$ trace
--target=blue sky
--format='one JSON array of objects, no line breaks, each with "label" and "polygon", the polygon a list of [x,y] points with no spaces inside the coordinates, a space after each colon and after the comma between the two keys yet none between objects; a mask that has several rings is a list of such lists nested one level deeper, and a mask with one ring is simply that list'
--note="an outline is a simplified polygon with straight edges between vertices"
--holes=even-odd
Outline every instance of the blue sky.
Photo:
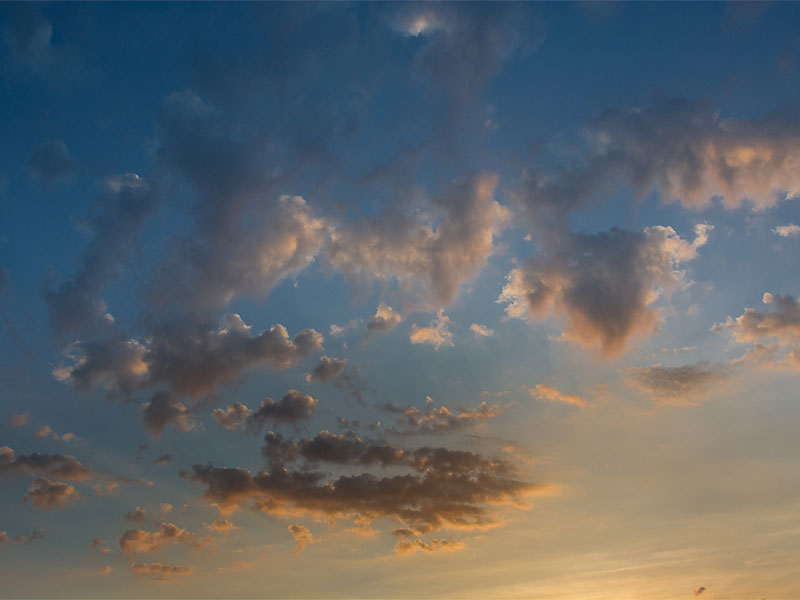
[{"label": "blue sky", "polygon": [[0,571],[3,597],[309,597],[708,598],[792,598],[800,589],[796,568],[796,385],[800,359],[800,309],[798,284],[800,145],[798,4],[710,3],[268,3],[0,4],[0,381]]}]

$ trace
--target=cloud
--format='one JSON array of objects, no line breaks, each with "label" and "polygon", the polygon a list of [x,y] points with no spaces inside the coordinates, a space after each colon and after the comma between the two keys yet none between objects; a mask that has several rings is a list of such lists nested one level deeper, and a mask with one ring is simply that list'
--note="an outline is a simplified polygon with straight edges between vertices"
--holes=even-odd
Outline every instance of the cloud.
[{"label": "cloud", "polygon": [[704,591],[705,593],[706,589],[704,586],[698,587],[700,588],[695,589],[693,593],[695,597],[700,596]]},{"label": "cloud", "polygon": [[226,519],[217,519],[210,523],[204,524],[206,528],[213,532],[223,534],[227,534],[231,532],[240,528],[233,524],[230,520]]},{"label": "cloud", "polygon": [[261,403],[259,409],[249,416],[246,423],[247,427],[257,431],[267,422],[296,424],[311,417],[318,401],[309,395],[303,394],[295,390],[289,390],[277,403],[270,398],[265,398]]},{"label": "cloud", "polygon": [[131,522],[140,522],[144,521],[147,515],[146,511],[140,507],[138,505],[134,510],[127,513],[122,517]]},{"label": "cloud", "polygon": [[0,531],[0,544],[10,543],[23,544],[29,544],[46,538],[45,537],[44,533],[40,528],[28,534],[18,534],[12,537],[9,537],[6,531]]},{"label": "cloud", "polygon": [[108,329],[113,321],[101,296],[106,285],[119,278],[124,271],[125,264],[132,253],[140,231],[146,220],[155,210],[158,204],[158,196],[153,186],[146,180],[132,173],[106,177],[89,214],[82,223],[92,236],[88,246],[78,259],[78,266],[72,279],[68,279],[56,287],[46,287],[43,293],[50,315],[52,328],[58,336],[79,334],[84,336]]},{"label": "cloud", "polygon": [[132,573],[139,575],[149,576],[157,580],[169,580],[172,576],[179,575],[188,575],[192,573],[192,568],[160,562],[146,563],[141,562],[139,563],[133,563],[130,568]]},{"label": "cloud", "polygon": [[587,401],[576,395],[564,394],[554,387],[542,384],[538,384],[533,388],[529,389],[529,393],[533,398],[553,402],[557,402],[574,405],[574,406],[583,407],[587,406]]},{"label": "cloud", "polygon": [[10,417],[9,421],[10,427],[18,428],[26,425],[28,418],[31,415],[28,413],[23,413],[19,414],[14,414]]},{"label": "cloud", "polygon": [[151,432],[153,439],[159,439],[164,429],[169,425],[181,431],[190,431],[195,427],[195,423],[191,420],[189,410],[179,400],[169,393],[165,392],[157,392],[150,401],[142,405],[142,414],[145,427]]},{"label": "cloud", "polygon": [[164,454],[154,459],[153,463],[160,466],[164,466],[172,463],[176,461],[175,457],[170,454]]},{"label": "cloud", "polygon": [[370,318],[367,324],[367,329],[366,338],[376,332],[385,332],[390,331],[403,321],[403,316],[395,311],[393,308],[381,302],[376,311],[375,315]]},{"label": "cloud", "polygon": [[128,529],[120,537],[120,547],[123,552],[138,553],[150,553],[155,552],[166,546],[174,544],[185,544],[198,547],[209,543],[213,538],[199,538],[194,534],[171,523],[160,523],[155,531],[149,531],[141,529]]},{"label": "cloud", "polygon": [[444,313],[442,308],[437,313],[436,318],[430,323],[428,327],[420,327],[415,324],[412,325],[411,331],[409,339],[412,344],[426,344],[433,345],[437,351],[442,345],[447,346],[453,346],[452,338],[452,334],[448,328],[451,321]]},{"label": "cloud", "polygon": [[691,242],[684,240],[670,227],[648,227],[641,233],[616,229],[595,234],[567,234],[543,256],[512,270],[499,298],[500,302],[507,304],[506,313],[510,318],[539,319],[551,314],[564,316],[565,320],[561,339],[587,347],[598,347],[605,356],[620,354],[633,336],[650,334],[657,329],[661,313],[651,305],[662,293],[687,284],[684,274],[678,267],[696,257],[698,248],[706,243],[710,226],[698,223],[695,227],[695,239]]},{"label": "cloud", "polygon": [[41,12],[38,6],[23,4],[4,12],[4,20],[2,32],[2,40],[9,53],[10,60],[5,59],[7,66],[19,71],[45,76],[57,80],[75,75],[80,67],[80,60],[73,47],[66,45],[56,45],[52,44],[53,28],[50,22]]},{"label": "cloud", "polygon": [[313,537],[310,531],[304,526],[297,524],[288,525],[288,531],[293,535],[295,546],[295,550],[294,554],[298,555],[302,553],[308,545],[314,543]]},{"label": "cloud", "polygon": [[34,149],[27,162],[27,167],[31,173],[45,183],[52,184],[69,178],[75,170],[76,161],[70,154],[66,144],[61,139],[45,140]]},{"label": "cloud", "polygon": [[568,156],[569,166],[556,173],[528,171],[525,181],[512,193],[518,204],[542,228],[553,222],[563,224],[568,213],[593,201],[601,200],[626,187],[632,187],[640,198],[657,190],[665,202],[677,201],[687,208],[700,210],[709,206],[713,198],[718,197],[726,208],[733,209],[748,200],[755,210],[774,206],[781,198],[797,196],[800,191],[800,126],[790,111],[777,111],[760,119],[723,119],[711,105],[682,99],[670,99],[649,106],[605,111],[585,127],[585,144],[581,157]]},{"label": "cloud", "polygon": [[219,426],[225,429],[234,430],[242,426],[253,412],[245,405],[239,402],[235,402],[224,408],[220,408],[214,409],[212,416]]},{"label": "cloud", "polygon": [[796,237],[800,236],[800,226],[793,224],[787,224],[778,226],[771,231],[781,237],[785,238]]},{"label": "cloud", "polygon": [[141,485],[149,487],[153,487],[154,483],[145,479],[125,476],[114,476],[112,477],[104,476],[102,481],[91,485],[93,489],[96,497],[102,497],[112,494],[122,486],[130,484],[135,485]]},{"label": "cloud", "polygon": [[24,499],[26,501],[30,501],[37,508],[41,510],[47,510],[64,507],[71,501],[75,501],[83,499],[73,486],[63,482],[54,482],[48,479],[42,478],[37,478],[31,485]]},{"label": "cloud", "polygon": [[394,433],[409,434],[422,434],[445,433],[479,426],[503,413],[504,409],[498,405],[490,406],[484,401],[474,408],[467,408],[449,409],[442,404],[438,409],[433,406],[433,401],[428,397],[428,401],[424,411],[412,406],[404,409],[400,407],[388,407],[391,412],[402,411],[403,417],[397,420],[396,425],[390,430]]},{"label": "cloud", "polygon": [[92,550],[104,555],[111,554],[112,550],[108,548],[106,540],[102,538],[94,538],[90,547]]},{"label": "cloud", "polygon": [[343,373],[348,361],[344,359],[331,358],[323,355],[320,359],[319,363],[310,373],[306,375],[306,381],[311,382],[319,381],[323,382],[338,378]]},{"label": "cloud", "polygon": [[666,367],[659,365],[643,368],[631,368],[627,370],[630,384],[646,393],[659,402],[667,404],[692,405],[709,393],[713,392],[723,382],[726,371],[724,366],[700,362],[696,364],[689,364],[677,367]]},{"label": "cloud", "polygon": [[763,304],[773,304],[776,310],[763,311],[747,307],[743,314],[735,319],[729,316],[725,322],[714,325],[711,330],[715,332],[729,331],[736,342],[750,346],[749,352],[735,362],[736,364],[747,363],[773,367],[800,368],[800,302],[789,295],[776,295],[768,292],[763,295]]},{"label": "cloud", "polygon": [[[460,284],[473,280],[494,250],[494,238],[505,228],[510,216],[509,211],[494,200],[498,177],[489,173],[476,176],[466,183],[456,184],[445,194],[433,200],[433,213],[418,211],[412,214],[393,212],[364,218],[336,227],[325,250],[328,262],[353,282],[370,282],[376,280],[385,284],[396,282],[402,292],[412,299],[420,309],[447,305],[454,299]],[[382,317],[380,309],[372,328],[368,324],[368,332],[389,330],[399,322],[390,312]]]},{"label": "cloud", "polygon": [[0,475],[43,475],[76,482],[86,481],[95,476],[92,469],[84,465],[72,455],[38,453],[15,455],[14,449],[3,445],[0,449]]},{"label": "cloud", "polygon": [[395,545],[394,550],[396,554],[412,554],[420,551],[429,553],[443,551],[453,551],[463,549],[464,546],[462,542],[456,540],[440,539],[433,539],[428,543],[418,538],[412,540],[406,539],[400,539]]},{"label": "cloud", "polygon": [[[444,528],[468,529],[489,527],[497,523],[488,508],[510,503],[520,508],[523,496],[542,491],[543,487],[513,479],[513,466],[506,460],[492,459],[467,451],[425,447],[409,450],[367,442],[350,436],[337,436],[324,431],[313,440],[290,442],[274,434],[268,434],[264,454],[270,459],[271,469],[254,475],[246,469],[196,465],[184,477],[206,486],[205,500],[214,505],[224,514],[234,511],[251,499],[256,510],[279,516],[310,516],[321,519],[351,518],[364,525],[382,517],[394,519],[408,528],[427,531]],[[286,466],[303,455],[321,461],[351,465],[388,464],[409,469],[406,473],[380,477],[366,472],[329,479],[322,473],[304,468],[300,470]]]},{"label": "cloud", "polygon": [[494,331],[484,325],[472,323],[469,328],[476,336],[481,337],[491,337],[494,335]]},{"label": "cloud", "polygon": [[35,435],[40,438],[49,436],[52,432],[52,430],[49,426],[45,425],[35,431]]},{"label": "cloud", "polygon": [[114,393],[129,394],[135,390],[165,384],[176,394],[186,394],[194,398],[213,392],[216,388],[236,378],[244,370],[258,364],[266,364],[276,369],[285,369],[293,365],[298,359],[322,348],[323,336],[312,329],[303,330],[290,341],[287,330],[281,325],[274,325],[269,329],[254,335],[238,314],[230,314],[222,317],[220,326],[206,326],[185,331],[180,324],[167,328],[144,341],[116,336],[100,340],[77,342],[69,347],[65,354],[70,363],[54,369],[53,374],[58,380],[68,382],[81,390],[88,390],[101,386]]}]

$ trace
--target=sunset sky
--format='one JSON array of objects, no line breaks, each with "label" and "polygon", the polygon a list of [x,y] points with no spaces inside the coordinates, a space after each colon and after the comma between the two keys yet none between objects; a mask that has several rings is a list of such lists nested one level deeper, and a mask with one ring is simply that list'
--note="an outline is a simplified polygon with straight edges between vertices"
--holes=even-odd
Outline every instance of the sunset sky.
[{"label": "sunset sky", "polygon": [[800,3],[662,3],[353,3],[104,3],[0,4],[0,598],[493,598],[559,600],[800,599],[800,64]]}]

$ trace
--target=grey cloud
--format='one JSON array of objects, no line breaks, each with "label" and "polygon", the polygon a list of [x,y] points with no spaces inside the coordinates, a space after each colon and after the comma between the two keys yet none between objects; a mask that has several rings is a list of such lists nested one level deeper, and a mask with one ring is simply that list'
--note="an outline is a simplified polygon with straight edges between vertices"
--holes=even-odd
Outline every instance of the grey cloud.
[{"label": "grey cloud", "polygon": [[705,363],[683,365],[678,367],[666,367],[659,365],[643,368],[632,368],[628,369],[629,382],[654,398],[657,402],[676,404],[695,404],[707,394],[718,388],[723,381],[726,371],[725,366]]},{"label": "grey cloud", "polygon": [[88,480],[94,477],[94,471],[80,462],[72,455],[37,453],[16,455],[13,449],[4,445],[0,450],[0,475],[44,475],[50,477],[56,477],[69,481],[75,481],[79,482]]},{"label": "grey cloud", "polygon": [[306,380],[310,382],[317,381],[325,382],[339,377],[343,373],[348,361],[345,359],[339,359],[333,358],[323,355],[320,359],[319,364],[306,376]]},{"label": "grey cloud", "polygon": [[235,402],[224,408],[218,408],[213,411],[212,416],[219,426],[226,429],[235,430],[242,426],[253,412],[245,405],[239,402]]},{"label": "grey cloud", "polygon": [[195,424],[191,419],[189,410],[174,396],[166,392],[157,392],[148,403],[143,404],[142,409],[143,420],[146,427],[151,433],[154,439],[158,439],[167,426],[171,426],[181,431],[188,431],[194,428]]},{"label": "grey cloud", "polygon": [[394,329],[397,325],[403,321],[403,316],[395,311],[392,307],[380,302],[375,314],[369,320],[367,324],[367,337],[376,332],[385,332]]},{"label": "grey cloud", "polygon": [[303,394],[295,390],[289,390],[277,403],[270,398],[265,398],[261,403],[259,409],[249,416],[245,425],[252,430],[259,430],[265,423],[270,422],[296,424],[307,419],[312,415],[318,401],[309,395]]},{"label": "grey cloud", "polygon": [[698,248],[706,242],[710,226],[703,224],[695,225],[695,238],[693,242],[684,241],[671,227],[648,227],[643,233],[616,229],[595,234],[563,234],[555,247],[549,249],[543,257],[532,260],[511,272],[499,300],[507,304],[506,313],[513,318],[542,318],[550,314],[566,316],[561,338],[584,346],[599,346],[603,354],[610,355],[621,353],[632,336],[649,334],[657,329],[661,313],[651,305],[663,291],[670,291],[685,283],[684,273],[676,267],[695,258]]},{"label": "grey cloud", "polygon": [[153,462],[154,464],[162,466],[170,464],[176,461],[175,457],[170,454],[165,454],[156,458]]},{"label": "grey cloud", "polygon": [[146,575],[158,580],[168,580],[171,576],[178,575],[188,575],[192,573],[192,568],[168,563],[155,562],[151,563],[138,562],[131,564],[131,572],[137,575]]},{"label": "grey cloud", "polygon": [[442,404],[437,410],[430,401],[424,410],[413,407],[404,408],[391,405],[383,407],[393,413],[402,412],[403,416],[390,431],[402,434],[426,434],[443,433],[476,427],[503,413],[504,408],[498,405],[488,405],[485,401],[473,408],[465,408],[449,409]]},{"label": "grey cloud", "polygon": [[131,522],[142,522],[146,518],[147,514],[145,510],[138,506],[134,510],[127,513],[122,517]]},{"label": "grey cloud", "polygon": [[10,543],[23,544],[30,544],[40,540],[45,539],[45,534],[40,528],[28,534],[18,534],[12,537],[9,537],[6,531],[0,531],[0,544]]},{"label": "grey cloud", "polygon": [[194,534],[171,523],[160,523],[155,531],[150,531],[139,529],[126,530],[120,537],[120,548],[123,552],[136,553],[150,553],[155,552],[168,545],[177,544],[186,544],[196,546],[201,546],[210,543],[213,539],[208,537],[200,538]]}]

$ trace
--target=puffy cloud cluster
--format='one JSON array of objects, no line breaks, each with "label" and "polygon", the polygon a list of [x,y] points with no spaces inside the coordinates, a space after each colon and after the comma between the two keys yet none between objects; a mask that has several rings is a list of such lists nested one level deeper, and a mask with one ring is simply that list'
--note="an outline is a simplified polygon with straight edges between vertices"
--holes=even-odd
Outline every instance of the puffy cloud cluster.
[{"label": "puffy cloud cluster", "polygon": [[214,409],[212,416],[218,425],[224,429],[235,430],[242,426],[253,412],[245,405],[239,402],[235,402],[226,407]]},{"label": "puffy cloud cluster", "polygon": [[781,237],[785,238],[796,237],[800,236],[800,226],[793,224],[787,224],[778,226],[772,230],[775,234]]},{"label": "puffy cloud cluster", "polygon": [[397,312],[390,306],[380,302],[375,314],[369,320],[367,324],[367,330],[366,335],[367,337],[377,332],[383,332],[390,331],[403,321],[403,316]]},{"label": "puffy cloud cluster", "polygon": [[29,544],[46,538],[45,537],[44,533],[40,528],[28,534],[18,534],[12,537],[9,536],[6,531],[0,531],[0,544],[10,543],[23,544]]},{"label": "puffy cloud cluster", "polygon": [[568,234],[543,256],[512,270],[499,298],[505,304],[508,317],[523,319],[542,318],[549,314],[562,315],[566,318],[561,338],[587,347],[599,346],[604,355],[621,353],[632,336],[649,334],[657,328],[660,318],[659,310],[651,305],[662,293],[686,283],[684,272],[677,267],[696,257],[698,248],[706,243],[710,226],[698,223],[695,227],[695,239],[691,242],[684,240],[670,227],[648,227],[642,233],[615,229],[594,234]]},{"label": "puffy cloud cluster", "polygon": [[0,449],[0,475],[24,475],[28,476],[41,475],[63,479],[69,481],[77,482],[86,481],[95,476],[93,470],[80,462],[72,455],[37,453],[16,455],[13,449],[3,445]]},{"label": "puffy cloud cluster", "polygon": [[203,327],[195,330],[185,330],[179,325],[161,330],[159,334],[144,341],[115,336],[98,340],[76,342],[68,348],[66,355],[71,364],[58,367],[52,372],[57,379],[70,382],[81,390],[101,386],[115,393],[128,394],[138,389],[166,384],[175,393],[198,397],[212,392],[219,386],[237,377],[243,370],[258,364],[266,364],[278,369],[286,369],[300,358],[321,349],[323,336],[312,329],[303,330],[291,339],[283,325],[276,325],[253,336],[252,329],[236,313],[222,317],[220,326]]},{"label": "puffy cloud cluster", "polygon": [[659,365],[643,368],[628,368],[629,383],[653,397],[656,401],[667,404],[693,405],[721,384],[726,370],[724,366],[704,363],[682,365],[678,367],[666,367]]},{"label": "puffy cloud cluster", "polygon": [[[510,212],[494,199],[498,177],[493,174],[481,174],[464,184],[458,184],[446,194],[433,200],[434,213],[398,214],[394,213],[367,217],[337,228],[331,234],[326,252],[329,263],[355,282],[368,282],[376,279],[387,284],[394,281],[420,307],[442,306],[450,303],[456,295],[459,285],[475,277],[494,250],[494,238],[506,227]],[[399,321],[388,309],[382,316],[380,307],[371,328],[368,324],[368,332],[387,330]]]},{"label": "puffy cloud cluster", "polygon": [[339,359],[333,358],[323,355],[320,359],[319,363],[310,373],[306,375],[306,381],[311,382],[326,382],[340,377],[343,373],[347,364],[347,359]]},{"label": "puffy cloud cluster", "polygon": [[800,195],[800,125],[790,113],[778,111],[757,120],[723,118],[708,104],[673,98],[648,107],[605,111],[585,127],[586,142],[582,159],[571,157],[570,166],[555,175],[532,171],[514,194],[520,206],[528,211],[540,226],[554,220],[559,223],[573,209],[602,198],[625,186],[633,187],[640,197],[657,190],[665,201],[677,201],[687,208],[704,209],[718,196],[726,208],[734,208],[748,200],[756,210],[772,206],[783,197]]},{"label": "puffy cloud cluster", "polygon": [[587,406],[586,400],[577,395],[565,394],[554,387],[542,384],[539,384],[529,390],[530,395],[534,398],[551,402],[557,402],[583,407]]},{"label": "puffy cloud cluster", "polygon": [[25,501],[29,501],[37,508],[41,510],[47,510],[64,507],[71,501],[81,500],[82,496],[76,491],[75,487],[63,482],[55,482],[45,478],[37,478],[31,485],[24,499]]},{"label": "puffy cloud cluster", "polygon": [[166,427],[170,425],[181,431],[188,431],[194,428],[195,424],[191,419],[189,410],[178,399],[168,392],[157,392],[149,402],[142,405],[143,422],[145,426],[151,433],[153,439],[158,439]]},{"label": "puffy cloud cluster", "polygon": [[412,344],[424,344],[433,345],[437,351],[441,346],[453,346],[452,333],[449,329],[451,319],[444,314],[443,309],[440,309],[437,313],[436,317],[427,327],[420,327],[413,323],[410,334],[409,339]]},{"label": "puffy cloud cluster", "polygon": [[449,409],[442,404],[438,409],[434,407],[432,398],[428,397],[424,411],[414,406],[406,408],[391,406],[383,406],[391,412],[402,412],[402,417],[398,419],[391,431],[395,433],[410,434],[427,434],[442,433],[476,427],[503,413],[503,407],[496,405],[490,406],[484,401],[474,408],[467,408]]},{"label": "puffy cloud cluster", "polygon": [[243,404],[238,402],[233,403],[226,407],[215,409],[212,415],[219,426],[228,429],[235,430],[243,427],[252,432],[259,432],[266,423],[284,423],[296,425],[312,416],[318,401],[310,395],[303,394],[296,390],[289,390],[279,401],[275,401],[268,397],[263,399],[258,409],[253,411]]},{"label": "puffy cloud cluster", "polygon": [[778,367],[800,368],[800,301],[789,295],[783,296],[765,292],[762,303],[775,305],[775,309],[762,311],[754,308],[746,308],[743,314],[736,318],[729,317],[724,323],[716,324],[711,329],[716,332],[729,331],[736,342],[749,345],[751,350],[737,362],[746,362]]},{"label": "puffy cloud cluster", "polygon": [[141,529],[131,529],[124,531],[119,540],[121,551],[135,553],[149,553],[154,552],[168,545],[177,544],[187,544],[197,547],[208,544],[212,538],[199,538],[194,534],[171,523],[160,523],[155,531],[149,531]]},{"label": "puffy cloud cluster", "polygon": [[[413,531],[428,532],[443,528],[486,528],[496,523],[488,507],[509,503],[520,507],[524,496],[540,491],[543,487],[515,479],[513,466],[506,460],[489,458],[475,453],[438,447],[424,447],[407,450],[381,442],[366,441],[351,435],[338,435],[323,431],[314,438],[292,442],[273,432],[267,435],[263,452],[270,464],[269,470],[253,474],[246,469],[196,465],[184,477],[207,486],[203,497],[226,515],[251,500],[256,510],[283,516],[309,515],[323,519],[351,518],[362,524],[369,523],[380,517],[390,517]],[[330,478],[309,466],[322,462],[346,466],[376,465],[406,470],[402,474],[379,476],[367,472]],[[308,462],[300,469],[288,466],[301,459]]]}]

